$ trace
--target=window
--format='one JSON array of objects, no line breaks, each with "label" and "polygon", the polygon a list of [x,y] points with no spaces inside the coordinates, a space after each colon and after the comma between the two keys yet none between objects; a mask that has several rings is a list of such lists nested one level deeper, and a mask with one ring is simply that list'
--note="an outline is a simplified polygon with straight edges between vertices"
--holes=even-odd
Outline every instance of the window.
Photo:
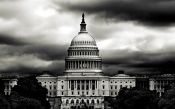
[{"label": "window", "polygon": [[120,85],[120,88],[122,88],[122,85]]},{"label": "window", "polygon": [[82,83],[82,90],[84,90],[84,85]]},{"label": "window", "polygon": [[52,87],[50,84],[50,89],[51,91]]},{"label": "window", "polygon": [[117,89],[117,85],[115,85],[115,89]]},{"label": "window", "polygon": [[72,104],[74,104],[74,100],[72,98],[71,103]]},{"label": "window", "polygon": [[56,92],[54,92],[55,97],[56,96]]},{"label": "window", "polygon": [[89,85],[86,85],[86,90],[89,90]]},{"label": "window", "polygon": [[56,89],[56,86],[54,86],[54,89]]},{"label": "window", "polygon": [[92,84],[92,90],[95,90],[95,81],[93,79]]},{"label": "window", "polygon": [[74,95],[74,92],[72,90],[72,95]]},{"label": "window", "polygon": [[91,103],[94,104],[94,100],[92,99]]},{"label": "window", "polygon": [[117,95],[117,92],[115,92],[115,95]]},{"label": "window", "polygon": [[105,89],[105,85],[103,85],[103,89]]},{"label": "window", "polygon": [[111,90],[111,95],[113,95],[113,92]]},{"label": "window", "polygon": [[113,89],[112,85],[111,84],[111,89]]},{"label": "window", "polygon": [[97,104],[99,104],[99,100],[97,100]]},{"label": "window", "polygon": [[80,85],[77,85],[77,90],[80,90]]},{"label": "window", "polygon": [[132,85],[130,85],[130,88],[132,88]]},{"label": "window", "polygon": [[89,104],[89,100],[87,98],[87,104]]},{"label": "window", "polygon": [[62,92],[62,96],[64,94],[62,90],[61,94]]},{"label": "window", "polygon": [[64,88],[63,84],[62,86],[61,86],[63,90]]},{"label": "window", "polygon": [[78,94],[79,96],[79,92],[78,90]]},{"label": "window", "polygon": [[86,94],[88,95],[88,91]]},{"label": "window", "polygon": [[105,92],[103,90],[103,95],[105,95]]}]

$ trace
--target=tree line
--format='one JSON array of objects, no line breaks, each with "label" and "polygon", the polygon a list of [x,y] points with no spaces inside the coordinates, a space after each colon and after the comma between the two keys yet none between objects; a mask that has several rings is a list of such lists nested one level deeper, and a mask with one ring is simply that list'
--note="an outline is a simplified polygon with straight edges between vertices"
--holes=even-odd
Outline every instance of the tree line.
[{"label": "tree line", "polygon": [[46,88],[41,86],[41,85],[36,78],[37,77],[31,76],[27,77],[25,77],[18,79],[17,84],[12,88],[11,93],[9,96],[5,96],[4,93],[4,84],[2,79],[0,79],[0,109],[50,109],[50,105],[48,101],[46,99],[48,91]]},{"label": "tree line", "polygon": [[119,91],[118,96],[117,96],[114,98],[107,97],[106,100],[107,101],[108,101],[110,107],[114,109],[175,109],[175,84],[171,84],[171,85],[165,87],[165,91],[161,97],[159,97],[159,95],[156,91],[152,91],[139,88],[133,88],[131,89],[123,88]]}]

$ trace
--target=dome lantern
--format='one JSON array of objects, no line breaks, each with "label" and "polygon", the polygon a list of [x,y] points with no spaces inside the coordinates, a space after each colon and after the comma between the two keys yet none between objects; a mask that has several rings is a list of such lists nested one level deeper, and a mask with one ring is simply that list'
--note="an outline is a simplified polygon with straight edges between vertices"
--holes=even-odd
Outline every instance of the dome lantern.
[{"label": "dome lantern", "polygon": [[80,33],[84,32],[88,32],[86,30],[86,25],[84,17],[85,17],[84,12],[82,15],[82,21],[80,25]]}]

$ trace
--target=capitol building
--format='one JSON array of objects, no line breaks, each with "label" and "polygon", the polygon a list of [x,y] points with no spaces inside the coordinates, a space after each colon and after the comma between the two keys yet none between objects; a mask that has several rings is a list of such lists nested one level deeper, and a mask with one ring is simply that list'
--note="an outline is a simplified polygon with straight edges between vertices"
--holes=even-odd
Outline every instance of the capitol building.
[{"label": "capitol building", "polygon": [[49,90],[49,95],[53,97],[57,96],[61,97],[61,109],[76,109],[86,107],[93,109],[104,109],[104,96],[116,96],[121,88],[124,87],[129,87],[127,88],[135,87],[135,77],[131,77],[122,73],[112,77],[106,76],[103,75],[102,66],[102,59],[99,55],[99,50],[93,37],[89,35],[86,29],[86,25],[84,17],[84,13],[82,16],[82,21],[80,25],[80,31],[72,40],[69,48],[68,49],[68,55],[65,59],[65,69],[64,74],[63,76],[53,77],[51,75],[45,74],[41,75],[37,77],[38,81],[42,83],[42,85],[48,88]]},{"label": "capitol building", "polygon": [[[113,76],[104,76],[102,69],[102,59],[99,55],[99,50],[95,40],[92,36],[89,35],[86,29],[85,17],[83,13],[82,20],[80,26],[80,31],[72,40],[69,48],[68,49],[68,55],[65,59],[65,68],[64,75],[60,76],[53,76],[47,73],[45,73],[36,77],[41,84],[48,89],[48,98],[50,102],[53,109],[88,109],[104,109],[104,103],[105,105],[104,97],[113,97],[117,96],[120,89],[124,87],[128,88],[137,87],[141,87],[150,90],[155,90],[161,95],[164,91],[164,86],[173,82],[175,82],[175,76],[168,74],[152,76],[151,77],[145,76],[131,76],[126,74],[122,71],[118,71],[118,74]],[[5,94],[9,95],[12,87],[18,83],[14,82],[18,79],[5,79]]]}]

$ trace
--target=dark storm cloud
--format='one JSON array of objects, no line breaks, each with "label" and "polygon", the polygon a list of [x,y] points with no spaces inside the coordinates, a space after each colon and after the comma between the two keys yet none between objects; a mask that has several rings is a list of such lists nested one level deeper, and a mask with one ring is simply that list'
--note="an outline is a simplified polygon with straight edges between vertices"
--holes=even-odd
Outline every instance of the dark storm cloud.
[{"label": "dark storm cloud", "polygon": [[20,46],[30,44],[24,41],[19,38],[17,38],[5,35],[1,34],[0,35],[0,44],[3,44],[16,46]]},{"label": "dark storm cloud", "polygon": [[33,75],[37,76],[43,73],[43,71],[49,71],[50,73],[51,74],[56,76],[58,75],[62,75],[64,70],[64,65],[61,61],[61,63],[58,61],[54,61],[52,64],[47,67],[42,67],[36,68],[32,66],[18,65],[12,67],[1,71],[0,74],[3,75],[21,75],[19,76],[24,75],[22,76],[27,75]]},{"label": "dark storm cloud", "polygon": [[67,46],[63,45],[29,45],[25,46],[10,46],[0,47],[1,52],[0,55],[1,57],[6,56],[16,56],[29,55],[33,55],[38,58],[44,60],[50,61],[55,60],[63,60],[67,54],[65,53],[67,53],[66,48],[67,50]]},{"label": "dark storm cloud", "polygon": [[[175,52],[161,53],[157,53],[151,54],[138,52],[126,53],[126,51],[120,51],[120,54],[118,50],[117,52],[118,56],[115,55],[115,53],[112,53],[110,57],[107,57],[103,59],[104,67],[109,68],[107,67],[113,66],[117,66],[112,69],[125,70],[126,73],[133,74],[148,74],[165,73],[175,73],[175,55],[174,57]],[[122,53],[123,55],[123,56],[121,55]],[[115,73],[117,72],[112,72]]]},{"label": "dark storm cloud", "polygon": [[68,45],[31,45],[33,46],[28,46],[23,48],[23,53],[32,54],[33,54],[37,57],[44,60],[63,60],[65,57],[67,52],[66,50],[68,47]]},{"label": "dark storm cloud", "polygon": [[170,25],[175,23],[175,1],[171,0],[101,0],[97,1],[90,1],[74,3],[68,2],[64,2],[59,6],[62,6],[63,10],[74,11],[83,13],[81,12],[84,12],[90,14],[94,14],[100,17],[96,17],[99,18],[107,18],[118,20],[129,21],[127,20],[137,21],[144,24],[158,26],[165,26]]}]

